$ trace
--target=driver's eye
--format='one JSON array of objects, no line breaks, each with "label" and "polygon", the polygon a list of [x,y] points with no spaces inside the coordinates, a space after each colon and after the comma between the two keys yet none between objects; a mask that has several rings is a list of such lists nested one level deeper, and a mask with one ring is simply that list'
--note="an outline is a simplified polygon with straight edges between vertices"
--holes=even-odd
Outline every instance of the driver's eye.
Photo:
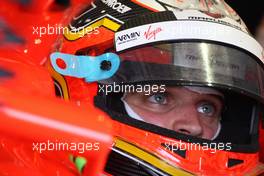
[{"label": "driver's eye", "polygon": [[148,98],[148,101],[152,103],[159,104],[163,105],[169,103],[167,102],[167,98],[166,94],[162,93],[156,93],[152,95]]},{"label": "driver's eye", "polygon": [[203,114],[207,116],[211,116],[215,114],[216,109],[214,105],[208,102],[209,103],[202,103],[198,105],[197,110],[198,112]]}]

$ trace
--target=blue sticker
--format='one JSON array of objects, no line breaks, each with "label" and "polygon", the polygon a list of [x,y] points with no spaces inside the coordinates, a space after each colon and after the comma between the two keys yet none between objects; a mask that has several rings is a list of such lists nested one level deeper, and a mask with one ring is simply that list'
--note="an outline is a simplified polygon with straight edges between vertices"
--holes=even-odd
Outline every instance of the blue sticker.
[{"label": "blue sticker", "polygon": [[[86,82],[92,82],[107,79],[111,77],[116,73],[118,69],[120,64],[120,60],[118,55],[113,53],[106,53],[102,55],[98,56],[81,56],[66,54],[58,52],[56,52],[51,54],[51,63],[54,69],[59,73],[66,76],[70,76],[80,78],[85,78]],[[65,68],[60,68],[57,64],[57,60],[61,60],[65,63]],[[102,65],[103,62],[107,62],[109,67],[109,70],[103,69],[101,69]]]}]

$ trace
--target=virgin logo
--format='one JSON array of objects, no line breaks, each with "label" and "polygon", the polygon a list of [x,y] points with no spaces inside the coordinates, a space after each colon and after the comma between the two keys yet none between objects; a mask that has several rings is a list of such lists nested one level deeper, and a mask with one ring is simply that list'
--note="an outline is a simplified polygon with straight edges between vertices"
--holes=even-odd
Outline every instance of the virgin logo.
[{"label": "virgin logo", "polygon": [[160,32],[162,31],[161,27],[155,28],[157,29],[152,29],[152,28],[151,24],[146,32],[144,32],[145,39],[146,38],[148,40],[153,39],[154,37],[154,41],[156,39],[156,35]]}]

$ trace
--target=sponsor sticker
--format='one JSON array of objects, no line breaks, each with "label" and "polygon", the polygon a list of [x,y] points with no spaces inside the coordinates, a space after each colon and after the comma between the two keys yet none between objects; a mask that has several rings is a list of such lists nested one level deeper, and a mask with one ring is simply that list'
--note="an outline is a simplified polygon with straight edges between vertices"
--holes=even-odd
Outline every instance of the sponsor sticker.
[{"label": "sponsor sticker", "polygon": [[122,14],[123,14],[131,10],[131,8],[126,5],[122,4],[123,3],[116,1],[118,0],[101,0],[102,2],[114,10]]},{"label": "sponsor sticker", "polygon": [[151,24],[148,28],[148,29],[144,34],[144,35],[147,40],[154,39],[155,40],[156,39],[156,35],[162,31],[162,28],[160,27],[154,28],[153,29]]}]

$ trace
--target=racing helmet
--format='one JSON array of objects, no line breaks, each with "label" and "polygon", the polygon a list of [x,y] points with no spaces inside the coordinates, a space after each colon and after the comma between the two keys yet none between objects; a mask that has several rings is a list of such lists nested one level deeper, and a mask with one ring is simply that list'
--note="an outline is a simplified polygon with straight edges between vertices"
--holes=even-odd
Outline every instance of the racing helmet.
[{"label": "racing helmet", "polygon": [[[124,1],[96,0],[76,15],[64,31],[64,38],[59,39],[55,48],[57,52],[51,54],[52,73],[58,94],[65,98],[76,102],[80,105],[93,104],[105,112],[112,118],[115,131],[115,141],[104,171],[112,175],[244,175],[257,175],[264,172],[264,166],[259,161],[259,134],[260,120],[263,115],[263,82],[264,78],[263,55],[263,49],[257,41],[252,37],[244,23],[234,10],[221,0],[194,0],[170,1],[138,0]],[[219,95],[223,100],[223,106],[217,132],[212,139],[205,139],[165,128],[142,120],[131,113],[123,100],[128,86],[143,86],[155,84],[171,87],[183,87],[193,92]],[[100,88],[112,87],[110,92]],[[113,87],[119,87],[117,92]]]}]

